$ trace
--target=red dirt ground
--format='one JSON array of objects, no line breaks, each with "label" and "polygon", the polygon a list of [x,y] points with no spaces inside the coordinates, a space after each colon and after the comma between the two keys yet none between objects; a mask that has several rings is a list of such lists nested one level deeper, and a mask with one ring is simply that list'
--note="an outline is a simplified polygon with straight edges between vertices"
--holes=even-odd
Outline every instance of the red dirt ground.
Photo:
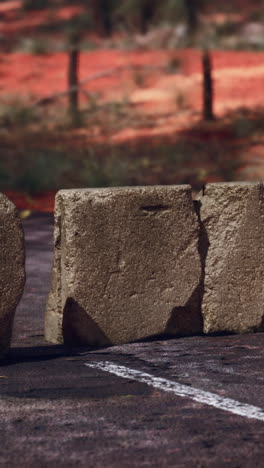
[{"label": "red dirt ground", "polygon": [[[134,103],[144,103],[168,100],[171,94],[180,91],[186,94],[189,104],[198,111],[201,107],[201,53],[196,50],[180,50],[175,52],[161,51],[141,51],[125,52],[114,50],[100,50],[82,54],[80,65],[80,79],[83,80],[98,72],[102,72],[117,68],[116,73],[112,76],[91,80],[84,88],[91,92],[98,92],[104,99],[116,97],[120,99],[129,93],[130,100]],[[248,104],[260,106],[264,104],[263,84],[264,76],[264,53],[212,51],[215,84],[216,112]],[[35,56],[17,53],[8,55],[0,54],[0,99],[9,96],[25,96],[45,97],[51,94],[66,89],[67,56],[63,53],[53,54],[46,56]],[[138,90],[133,80],[134,67],[168,66],[174,56],[181,61],[181,68],[178,74],[165,74],[155,70],[151,73],[148,68],[148,84]],[[124,67],[124,71],[120,71],[119,67]]]},{"label": "red dirt ground", "polygon": [[[98,72],[106,71],[116,67],[124,67],[123,71],[118,70],[114,75],[90,81],[85,87],[89,92],[97,92],[101,101],[114,101],[129,98],[132,106],[156,119],[156,125],[149,128],[127,128],[113,134],[111,138],[113,142],[118,142],[156,136],[171,136],[189,127],[199,120],[201,107],[201,67],[200,52],[196,50],[182,50],[174,52],[162,51],[141,51],[125,52],[114,50],[101,50],[81,54],[80,76],[82,80]],[[264,53],[213,51],[215,99],[215,112],[219,117],[229,111],[244,107],[251,108],[264,107],[263,85],[264,81]],[[0,100],[12,96],[22,97],[33,96],[32,101],[66,89],[66,76],[67,58],[66,54],[54,54],[46,56],[35,56],[18,54],[1,55],[0,74]],[[158,70],[151,72],[148,69],[146,82],[140,88],[136,85],[134,77],[135,71],[130,67],[141,66],[166,66],[171,62],[172,56],[180,59],[182,65],[178,74],[167,74]],[[15,201],[18,207],[48,211],[53,209],[54,194],[49,194],[33,202],[27,199],[19,200],[10,194],[11,199]],[[178,109],[177,96],[184,96],[184,109]],[[263,146],[257,152],[264,158]]]},{"label": "red dirt ground", "polygon": [[[121,101],[128,98],[133,107],[158,119],[158,126],[152,128],[126,129],[119,133],[111,135],[114,142],[144,136],[175,134],[175,132],[191,124],[198,119],[201,108],[201,84],[202,80],[201,71],[201,53],[196,50],[180,50],[175,52],[163,51],[138,51],[126,52],[114,50],[100,50],[82,54],[80,64],[80,79],[84,80],[99,72],[104,72],[116,68],[116,73],[110,76],[99,78],[90,81],[83,88],[90,92],[97,93],[99,101]],[[252,108],[264,106],[263,84],[264,80],[264,53],[212,51],[213,61],[215,97],[215,109],[216,115],[220,116],[228,111],[243,107]],[[15,53],[0,56],[0,100],[9,97],[26,97],[30,96],[33,101],[67,89],[67,55],[62,53],[45,56],[35,56]],[[150,71],[150,66],[164,67],[169,66],[173,57],[177,57],[182,65],[178,73],[170,74],[157,70]],[[135,71],[135,67],[142,67],[148,73],[144,83],[139,88],[135,82]],[[178,100],[179,95],[184,101],[184,109],[179,109]]]}]

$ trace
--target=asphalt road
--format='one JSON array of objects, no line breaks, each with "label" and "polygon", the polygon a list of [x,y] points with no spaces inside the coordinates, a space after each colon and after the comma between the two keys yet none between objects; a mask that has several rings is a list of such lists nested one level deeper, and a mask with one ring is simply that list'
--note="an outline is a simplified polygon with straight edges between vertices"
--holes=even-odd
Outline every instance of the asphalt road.
[{"label": "asphalt road", "polygon": [[[48,294],[52,259],[52,217],[48,215],[35,215],[24,221],[27,249],[27,282],[24,295],[17,312],[11,354],[0,370],[0,465],[4,467],[80,467],[106,468],[119,467],[264,467],[264,414],[261,410],[264,406],[264,377],[263,372],[264,334],[236,336],[194,337],[138,343],[98,350],[80,349],[71,350],[45,343],[43,336],[43,318],[46,299]],[[233,413],[240,410],[243,415]]]}]

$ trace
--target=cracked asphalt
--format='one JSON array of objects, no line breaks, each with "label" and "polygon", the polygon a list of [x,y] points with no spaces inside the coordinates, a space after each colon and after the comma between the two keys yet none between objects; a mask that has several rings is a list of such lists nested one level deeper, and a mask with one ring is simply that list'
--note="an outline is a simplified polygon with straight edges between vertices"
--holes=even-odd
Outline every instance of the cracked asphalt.
[{"label": "cracked asphalt", "polygon": [[16,315],[11,354],[0,368],[0,467],[91,467],[95,468],[136,467],[262,467],[264,451],[264,422],[240,416],[157,389],[133,379],[125,379],[99,369],[87,367],[86,363],[98,363],[106,361],[177,382],[186,386],[206,391],[264,409],[264,376],[263,372],[264,352],[264,334],[217,336],[202,336],[165,340],[150,341],[94,350],[85,348],[71,349],[46,343],[43,336],[43,322],[45,305],[49,289],[53,250],[53,220],[51,215],[35,214],[24,221],[27,255],[27,281],[24,294]]}]

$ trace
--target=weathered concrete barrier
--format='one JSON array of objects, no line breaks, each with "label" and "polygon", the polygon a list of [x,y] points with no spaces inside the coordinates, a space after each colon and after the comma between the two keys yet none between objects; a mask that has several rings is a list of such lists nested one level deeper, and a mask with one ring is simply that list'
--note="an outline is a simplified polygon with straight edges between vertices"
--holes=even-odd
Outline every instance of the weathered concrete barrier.
[{"label": "weathered concrete barrier", "polygon": [[263,330],[264,318],[264,188],[262,183],[223,183],[219,184],[208,184],[199,199],[201,204],[200,211],[201,224],[200,243],[200,250],[204,267],[204,288],[202,304],[202,311],[205,333],[226,332],[240,333],[259,330]]},{"label": "weathered concrete barrier", "polygon": [[1,251],[0,272],[0,293],[1,297],[0,306],[0,357],[6,354],[9,348],[11,339],[13,323],[16,307],[23,293],[25,279],[24,256],[24,239],[22,227],[17,211],[14,205],[9,201],[5,195],[0,194],[0,247]]},{"label": "weathered concrete barrier", "polygon": [[46,340],[56,343],[64,342],[70,345],[102,345],[123,343],[161,334],[185,335],[202,332],[202,322],[199,310],[199,288],[201,276],[201,265],[198,249],[199,226],[197,217],[194,211],[190,186],[170,186],[166,187],[143,187],[104,189],[65,190],[58,192],[56,197],[55,220],[55,249],[52,288],[47,305],[45,325]]}]

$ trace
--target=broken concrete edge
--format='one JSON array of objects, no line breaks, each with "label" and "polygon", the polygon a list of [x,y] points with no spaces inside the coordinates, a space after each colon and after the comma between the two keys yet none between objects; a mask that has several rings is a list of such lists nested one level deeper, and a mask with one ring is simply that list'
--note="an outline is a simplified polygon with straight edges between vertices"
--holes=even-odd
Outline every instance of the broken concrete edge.
[{"label": "broken concrete edge", "polygon": [[0,240],[2,252],[0,281],[1,285],[0,324],[0,355],[1,359],[7,355],[11,344],[12,332],[14,319],[17,306],[23,294],[26,279],[25,266],[25,257],[24,234],[22,223],[17,209],[13,203],[4,194],[0,194],[0,224],[2,220],[2,228],[0,234]]},{"label": "broken concrete edge", "polygon": [[[190,331],[190,326],[186,333],[180,333],[180,336],[187,336],[206,333],[207,334],[238,333],[243,333],[259,331],[263,331],[263,312],[258,324],[244,326],[240,327],[236,325],[225,324],[228,326],[211,326],[206,318],[206,311],[202,304],[206,289],[206,263],[210,242],[206,227],[206,222],[201,213],[206,202],[206,197],[212,197],[214,192],[219,190],[224,192],[231,191],[246,193],[250,190],[255,189],[263,191],[263,184],[256,182],[234,182],[230,183],[221,183],[207,184],[193,201],[196,214],[200,226],[199,233],[198,251],[200,255],[202,272],[200,284],[195,299],[198,303],[199,310],[203,315],[205,324],[204,329]],[[45,329],[54,331],[46,333],[46,339],[54,343],[63,343],[62,327],[63,313],[61,313],[61,323],[57,317],[58,298],[61,290],[61,278],[56,278],[53,272],[53,285],[49,297],[47,311],[49,308],[49,313],[46,312],[46,324]],[[59,246],[61,233],[61,215],[56,215],[59,211],[58,208],[63,211],[63,204],[66,199],[72,197],[78,197],[78,193],[88,192],[88,190],[92,193],[100,192],[100,195],[106,196],[114,190],[123,190],[132,191],[146,189],[146,187],[124,187],[122,188],[84,189],[68,190],[62,190],[57,193],[56,197],[55,223],[55,242]],[[191,196],[191,186],[176,186],[183,191],[187,189]],[[60,262],[60,254],[55,252],[54,263]],[[170,186],[159,186],[163,188]],[[226,203],[231,203],[228,199]],[[145,339],[153,338],[150,336]],[[112,344],[107,342],[106,345]]]}]

